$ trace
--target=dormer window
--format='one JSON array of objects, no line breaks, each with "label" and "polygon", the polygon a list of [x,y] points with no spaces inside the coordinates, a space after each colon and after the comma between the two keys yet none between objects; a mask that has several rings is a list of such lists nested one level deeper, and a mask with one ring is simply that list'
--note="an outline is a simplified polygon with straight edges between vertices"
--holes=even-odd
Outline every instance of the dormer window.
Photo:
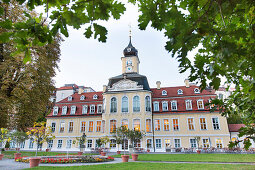
[{"label": "dormer window", "polygon": [[76,106],[71,106],[71,110],[70,114],[75,114],[76,110]]},{"label": "dormer window", "polygon": [[195,94],[199,94],[200,92],[201,91],[197,88],[195,88],[194,91]]},{"label": "dormer window", "polygon": [[85,98],[85,96],[83,94],[80,98],[80,100],[84,100]]},{"label": "dormer window", "polygon": [[58,113],[58,106],[55,106],[53,109],[53,115],[57,115]]},{"label": "dormer window", "polygon": [[98,99],[98,96],[95,94],[93,97],[93,99]]},{"label": "dormer window", "polygon": [[167,95],[167,91],[165,90],[162,91],[162,96],[166,96]]},{"label": "dormer window", "polygon": [[182,95],[183,94],[183,90],[182,89],[178,89],[177,93],[178,95]]},{"label": "dormer window", "polygon": [[66,115],[67,111],[67,106],[63,106],[62,109],[62,115]]},{"label": "dormer window", "polygon": [[72,96],[69,96],[68,99],[68,101],[72,101]]}]

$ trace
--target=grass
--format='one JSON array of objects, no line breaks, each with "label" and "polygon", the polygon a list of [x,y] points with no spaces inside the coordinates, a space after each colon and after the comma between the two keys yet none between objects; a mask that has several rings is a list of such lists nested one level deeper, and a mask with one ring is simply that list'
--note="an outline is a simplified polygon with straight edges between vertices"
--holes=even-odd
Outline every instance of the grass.
[{"label": "grass", "polygon": [[[65,154],[66,156],[66,152],[52,152],[38,151],[37,157],[38,156],[54,156],[60,154]],[[14,153],[17,153],[17,151],[2,151],[2,154],[4,154],[4,158],[14,159]],[[24,151],[20,151],[22,157],[23,156],[35,156],[35,152]],[[86,153],[88,154],[83,154],[86,155],[95,155],[91,153]],[[69,153],[72,154],[74,153]]]},{"label": "grass", "polygon": [[57,169],[74,170],[100,170],[105,169],[118,170],[120,169],[133,170],[137,169],[142,170],[169,169],[197,169],[205,170],[204,169],[210,170],[221,169],[227,170],[230,169],[230,170],[237,169],[243,169],[247,170],[251,169],[255,169],[255,166],[249,165],[232,165],[226,164],[228,165],[216,164],[183,164],[155,163],[144,163],[128,162],[128,163],[108,164],[81,166],[61,167],[53,167],[55,166],[50,167],[42,166],[34,168],[31,169],[36,170],[53,170]]},{"label": "grass", "polygon": [[[181,161],[186,162],[184,161],[197,162],[195,161],[200,162],[255,162],[255,154],[139,154],[138,159],[138,161]],[[121,157],[121,155],[115,155],[112,157]]]}]

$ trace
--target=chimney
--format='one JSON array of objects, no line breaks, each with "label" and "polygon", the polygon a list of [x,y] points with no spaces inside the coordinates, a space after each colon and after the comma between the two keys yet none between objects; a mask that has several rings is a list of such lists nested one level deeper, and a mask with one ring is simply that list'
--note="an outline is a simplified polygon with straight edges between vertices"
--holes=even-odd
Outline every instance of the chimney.
[{"label": "chimney", "polygon": [[78,90],[78,94],[81,94],[83,92],[83,88],[79,88]]},{"label": "chimney", "polygon": [[186,87],[189,88],[190,86],[189,80],[187,79],[185,79],[184,82]]},{"label": "chimney", "polygon": [[107,88],[107,86],[105,85],[103,85],[103,92],[106,92]]},{"label": "chimney", "polygon": [[156,82],[157,87],[158,91],[160,88],[161,82],[159,81]]}]

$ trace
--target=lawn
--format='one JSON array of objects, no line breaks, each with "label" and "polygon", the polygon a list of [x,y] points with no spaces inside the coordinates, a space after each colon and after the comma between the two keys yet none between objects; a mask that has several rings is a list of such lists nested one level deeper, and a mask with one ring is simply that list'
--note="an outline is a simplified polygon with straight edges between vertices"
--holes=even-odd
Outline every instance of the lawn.
[{"label": "lawn", "polygon": [[[196,162],[194,161],[201,162],[255,162],[255,154],[139,154],[138,161],[185,161],[183,162],[187,161]],[[122,157],[119,155],[115,155],[112,157]]]},{"label": "lawn", "polygon": [[109,164],[95,165],[81,166],[61,167],[53,167],[55,166],[49,167],[44,166],[34,168],[30,168],[30,169],[37,170],[46,170],[44,169],[51,170],[59,169],[74,170],[91,170],[97,169],[95,170],[109,169],[113,170],[126,169],[128,170],[133,169],[145,170],[166,169],[204,169],[212,170],[219,169],[225,169],[223,170],[232,169],[230,170],[237,169],[244,169],[246,170],[251,169],[255,169],[255,166],[249,165],[231,165],[211,164],[179,164],[159,163],[142,163],[130,162],[128,163]]},{"label": "lawn", "polygon": [[[37,155],[40,156],[54,156],[59,154],[63,154],[67,155],[66,154],[65,152],[51,152],[39,151]],[[4,158],[14,159],[14,153],[18,153],[15,151],[2,151],[2,154],[4,154]],[[21,154],[22,152],[21,156],[35,156],[35,152],[24,151],[20,151]],[[90,153],[86,154],[83,155],[94,155]],[[73,154],[75,153],[71,153],[69,154]]]}]

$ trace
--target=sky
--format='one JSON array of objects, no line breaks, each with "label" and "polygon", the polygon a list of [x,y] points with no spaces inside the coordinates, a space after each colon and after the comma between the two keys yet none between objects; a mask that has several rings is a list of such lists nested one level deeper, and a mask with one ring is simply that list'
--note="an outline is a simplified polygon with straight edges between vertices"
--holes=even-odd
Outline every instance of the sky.
[{"label": "sky", "polygon": [[[108,22],[99,22],[108,29],[107,43],[102,43],[92,38],[88,39],[83,35],[84,31],[84,27],[78,30],[75,30],[70,27],[68,29],[69,33],[69,37],[63,39],[65,40],[61,45],[61,60],[59,64],[59,71],[58,69],[54,78],[56,87],[60,87],[66,84],[74,83],[80,86],[92,87],[95,91],[102,91],[104,85],[108,85],[108,79],[121,74],[121,57],[123,57],[123,51],[129,42],[129,32],[130,28],[129,25],[131,25],[132,43],[134,47],[138,50],[138,56],[140,61],[139,72],[141,74],[147,76],[148,81],[151,88],[156,87],[156,81],[161,81],[161,87],[174,86],[179,86],[184,85],[184,80],[188,77],[188,73],[184,73],[180,74],[178,70],[178,62],[166,51],[164,47],[167,40],[162,32],[157,31],[149,27],[144,31],[139,30],[138,25],[138,8],[130,4],[127,4],[125,13],[121,17],[119,20],[110,19]],[[195,52],[191,52],[188,57],[193,58]]]}]

